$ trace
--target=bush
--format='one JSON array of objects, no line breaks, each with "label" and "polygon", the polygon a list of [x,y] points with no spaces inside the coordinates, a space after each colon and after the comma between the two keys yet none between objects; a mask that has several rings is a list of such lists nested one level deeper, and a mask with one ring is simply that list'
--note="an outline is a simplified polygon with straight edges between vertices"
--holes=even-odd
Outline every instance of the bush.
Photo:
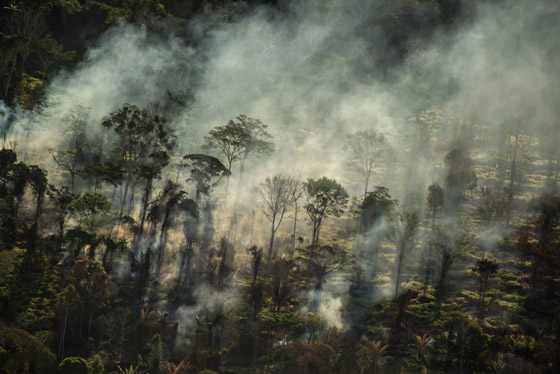
[{"label": "bush", "polygon": [[87,361],[80,357],[67,357],[60,363],[59,367],[61,370],[62,374],[92,374],[92,368]]}]

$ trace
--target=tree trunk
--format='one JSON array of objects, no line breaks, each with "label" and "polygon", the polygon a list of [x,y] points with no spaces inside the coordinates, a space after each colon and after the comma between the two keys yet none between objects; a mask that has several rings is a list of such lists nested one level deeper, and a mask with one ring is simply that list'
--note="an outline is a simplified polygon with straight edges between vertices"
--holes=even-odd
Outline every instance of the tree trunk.
[{"label": "tree trunk", "polygon": [[59,344],[59,356],[61,359],[64,355],[65,336],[66,332],[68,316],[68,312],[69,304],[68,296],[67,294],[66,299],[65,317],[64,320],[63,329]]},{"label": "tree trunk", "polygon": [[398,290],[399,292],[401,274],[403,259],[403,254],[401,250],[401,253],[399,253],[397,261],[397,273],[396,277],[395,294],[395,300],[397,299],[398,295]]},{"label": "tree trunk", "polygon": [[369,181],[371,172],[371,168],[367,173],[365,180],[364,201],[365,200],[367,196]]},{"label": "tree trunk", "polygon": [[292,242],[290,254],[290,261],[293,257],[293,255],[295,250],[296,232],[297,224],[297,220],[298,206],[296,201],[295,204],[295,208],[293,225],[293,229]]},{"label": "tree trunk", "polygon": [[17,52],[16,55],[13,60],[13,63],[10,69],[10,72],[7,79],[5,91],[4,95],[7,99],[12,76],[17,62]]},{"label": "tree trunk", "polygon": [[269,247],[268,256],[268,261],[270,261],[272,257],[273,248],[275,232],[275,221],[276,217],[274,215],[272,221],[271,234]]},{"label": "tree trunk", "polygon": [[144,226],[147,210],[149,204],[149,200],[151,192],[152,186],[152,179],[148,179],[146,183],[146,187],[142,201],[142,206],[141,217],[139,228],[139,233],[140,237],[142,235],[144,230]]},{"label": "tree trunk", "polygon": [[514,151],[512,161],[511,171],[510,178],[510,183],[508,195],[508,201],[511,205],[513,198],[514,185],[516,176],[516,161],[518,148],[519,132],[519,123],[516,130],[514,149]]},{"label": "tree trunk", "polygon": [[313,244],[317,244],[319,241],[320,231],[322,218],[319,218],[317,223],[317,227],[314,233],[314,239],[312,243]]}]

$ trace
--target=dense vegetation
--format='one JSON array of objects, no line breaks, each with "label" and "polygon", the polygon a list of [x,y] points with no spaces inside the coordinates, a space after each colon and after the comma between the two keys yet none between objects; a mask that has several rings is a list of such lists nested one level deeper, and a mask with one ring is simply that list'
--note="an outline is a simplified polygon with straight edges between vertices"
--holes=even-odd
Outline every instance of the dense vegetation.
[{"label": "dense vegetation", "polygon": [[[2,4],[0,28],[0,373],[128,374],[261,373],[560,373],[560,195],[558,191],[560,123],[558,80],[558,5],[550,0],[513,8],[505,19],[497,19],[486,1],[379,0],[373,8],[360,0],[301,2],[282,1],[28,0]],[[251,74],[266,71],[264,82],[248,83],[233,74],[213,85],[213,57],[225,53],[220,66],[236,63],[237,55],[227,49],[247,29],[273,24],[296,49],[292,28],[318,33],[324,19],[339,20],[317,49],[312,42],[304,44],[300,65],[275,76],[264,67],[278,61],[249,57]],[[140,83],[124,80],[131,90],[67,77],[102,76],[105,69],[128,77],[122,66],[99,63],[119,53],[132,66],[143,56],[126,49],[138,41],[130,36],[141,35],[140,49],[155,66],[142,72]],[[481,73],[453,56],[453,44],[473,35],[504,67]],[[232,118],[209,97],[224,89],[242,100],[270,97],[253,106],[266,108]],[[100,113],[96,102],[88,101],[90,89],[110,96],[110,110]],[[263,51],[282,49],[282,42],[266,44],[242,38],[241,42]],[[365,86],[384,92],[377,101],[360,100]],[[343,54],[351,36],[359,40],[361,55]],[[475,71],[480,80],[464,80],[454,68]],[[172,34],[173,53],[151,47],[166,43]],[[301,88],[284,96],[266,96],[286,88]],[[532,58],[516,66],[519,49]],[[308,30],[304,13],[320,21]],[[382,107],[392,108],[373,119],[373,114]],[[453,71],[440,80],[438,69]]]}]

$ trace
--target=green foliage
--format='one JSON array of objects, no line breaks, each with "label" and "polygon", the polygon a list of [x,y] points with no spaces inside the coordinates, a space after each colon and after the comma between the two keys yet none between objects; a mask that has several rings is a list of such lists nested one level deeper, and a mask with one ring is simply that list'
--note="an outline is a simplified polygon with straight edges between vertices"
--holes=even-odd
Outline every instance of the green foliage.
[{"label": "green foliage", "polygon": [[55,355],[38,339],[23,330],[15,328],[7,327],[2,323],[0,323],[0,336],[2,337],[3,347],[8,353],[8,367],[22,367],[25,365],[33,365],[38,372],[46,372],[52,367],[55,362]]},{"label": "green foliage", "polygon": [[329,274],[342,268],[347,265],[353,260],[353,256],[343,248],[335,246],[326,246],[313,245],[306,247],[297,249],[298,253],[297,260],[304,262],[311,278],[316,280],[316,288],[320,289],[325,277]]},{"label": "green foliage", "polygon": [[18,99],[18,104],[26,110],[33,110],[42,106],[46,96],[46,94],[44,86],[44,82],[40,79],[24,73],[20,82],[16,90]]},{"label": "green foliage", "polygon": [[272,312],[264,310],[257,314],[257,320],[261,321],[272,328],[276,328],[281,326],[288,328],[293,328],[297,325],[301,323],[300,319],[298,317],[295,313],[291,312]]},{"label": "green foliage", "polygon": [[79,197],[73,200],[69,208],[77,215],[79,224],[84,224],[88,233],[95,235],[97,231],[103,224],[107,214],[111,208],[111,204],[104,194],[95,192],[86,192]]},{"label": "green foliage", "polygon": [[80,357],[66,357],[59,365],[62,374],[92,374],[92,368],[90,364],[84,359]]},{"label": "green foliage", "polygon": [[323,177],[317,180],[309,179],[304,184],[309,197],[309,201],[305,208],[311,216],[323,217],[329,215],[340,216],[347,201],[349,196],[344,187],[333,179]]},{"label": "green foliage", "polygon": [[197,196],[201,195],[208,195],[216,187],[223,177],[228,177],[231,175],[231,171],[224,166],[217,158],[211,156],[200,154],[188,154],[183,157],[184,162],[181,165],[181,167],[189,167],[191,175],[189,181],[195,182]]},{"label": "green foliage", "polygon": [[368,193],[362,203],[360,204],[361,214],[360,218],[363,225],[363,230],[367,232],[372,227],[377,223],[380,218],[390,213],[398,203],[397,200],[391,199],[388,188],[381,186],[375,186],[374,191]]},{"label": "green foliage", "polygon": [[158,333],[152,337],[150,348],[150,352],[147,358],[140,363],[139,364],[138,369],[145,371],[151,374],[162,374],[164,368],[163,355],[163,351],[161,337]]},{"label": "green foliage", "polygon": [[444,348],[439,364],[446,368],[456,367],[469,368],[473,369],[480,368],[488,351],[489,336],[483,332],[479,324],[473,319],[467,315],[459,311],[450,311],[442,315],[434,324],[440,332],[438,339]]},{"label": "green foliage", "polygon": [[3,374],[7,374],[8,372],[6,368],[9,358],[8,354],[6,350],[0,346],[0,373]]},{"label": "green foliage", "polygon": [[333,216],[337,217],[341,215],[348,200],[349,196],[345,188],[334,179],[330,179],[325,176],[316,180],[310,178],[304,183],[304,187],[307,193],[307,203],[304,207],[313,225],[313,233],[312,244],[315,244],[319,238],[319,233],[321,226],[322,219],[328,216]]},{"label": "green foliage", "polygon": [[227,161],[227,169],[231,170],[232,163],[239,161],[244,162],[249,156],[261,154],[270,155],[274,150],[274,146],[272,142],[268,141],[271,137],[267,130],[268,126],[264,124],[258,119],[251,118],[244,115],[239,115],[236,120],[231,120],[224,126],[219,126],[209,131],[209,135],[205,137],[205,148],[215,148],[224,155]]}]

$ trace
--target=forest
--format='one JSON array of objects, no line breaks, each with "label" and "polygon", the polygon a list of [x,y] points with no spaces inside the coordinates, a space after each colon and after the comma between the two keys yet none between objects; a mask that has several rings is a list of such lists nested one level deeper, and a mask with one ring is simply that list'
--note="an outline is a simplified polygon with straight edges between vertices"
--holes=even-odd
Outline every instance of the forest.
[{"label": "forest", "polygon": [[559,374],[560,368],[560,2],[553,0],[6,0],[0,2],[0,374],[211,374],[216,373],[473,374]]}]

